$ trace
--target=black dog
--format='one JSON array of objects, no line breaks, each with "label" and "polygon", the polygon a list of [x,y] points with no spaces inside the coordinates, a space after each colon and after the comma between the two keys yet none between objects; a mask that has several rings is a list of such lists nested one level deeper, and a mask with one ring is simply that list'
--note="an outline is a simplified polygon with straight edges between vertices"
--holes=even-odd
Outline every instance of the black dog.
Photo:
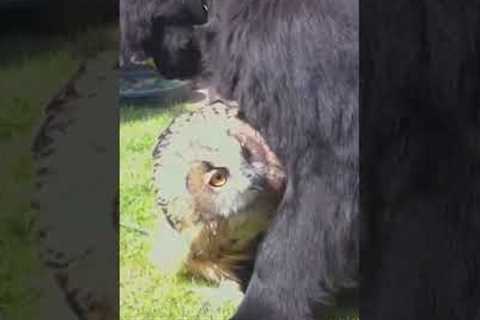
[{"label": "black dog", "polygon": [[[157,60],[159,71],[169,77],[188,77],[207,71],[211,83],[226,98],[238,101],[244,118],[263,134],[268,143],[286,166],[288,186],[276,219],[260,250],[245,299],[235,316],[234,320],[305,319],[321,318],[343,290],[354,286],[358,280],[359,235],[358,200],[358,2],[351,0],[243,0],[226,0],[209,3],[208,23],[195,28],[193,21],[179,29],[160,23],[152,34],[156,46],[152,55],[170,57]],[[478,317],[480,252],[478,203],[479,159],[476,135],[464,131],[479,132],[478,99],[478,8],[473,5],[404,0],[394,5],[380,1],[365,6],[363,25],[363,73],[362,124],[362,202],[368,229],[362,229],[362,314],[367,319],[472,319]],[[184,41],[166,42],[165,31],[170,33],[167,39],[189,39]]]},{"label": "black dog", "polygon": [[215,21],[218,32],[213,43],[206,49],[214,59],[207,61],[213,71],[213,84],[221,94],[238,102],[246,120],[261,132],[286,166],[288,180],[287,189],[276,219],[260,249],[253,274],[243,302],[234,318],[238,320],[263,319],[315,319],[326,313],[329,306],[333,305],[335,296],[355,287],[358,274],[358,40],[358,2],[351,0],[329,1],[307,0],[296,1],[248,0],[244,1],[228,1],[218,14],[222,18]]},{"label": "black dog", "polygon": [[194,29],[195,20],[190,18],[190,25],[184,23],[186,18],[178,4],[170,17],[165,11],[154,19],[148,49],[156,59],[158,69],[164,76],[182,78],[194,76],[201,72],[208,72],[211,85],[225,98],[238,101],[245,120],[261,132],[285,165],[288,178],[288,185],[276,219],[260,250],[246,296],[235,317],[236,320],[299,319],[313,319],[325,313],[329,306],[333,305],[338,294],[355,287],[358,273],[358,5],[355,0],[243,1],[228,0],[209,4],[209,23]]},{"label": "black dog", "polygon": [[[122,65],[128,65],[152,57],[159,66],[175,66],[175,74],[186,77],[198,72],[199,66],[194,63],[199,60],[200,54],[198,47],[192,40],[193,26],[197,24],[204,24],[207,20],[207,4],[200,0],[171,0],[163,1],[141,0],[120,0],[121,51],[120,60]],[[164,68],[160,72],[169,76],[172,72],[168,68]],[[183,53],[177,56],[177,51],[181,51]],[[177,60],[180,56],[183,60]]]}]

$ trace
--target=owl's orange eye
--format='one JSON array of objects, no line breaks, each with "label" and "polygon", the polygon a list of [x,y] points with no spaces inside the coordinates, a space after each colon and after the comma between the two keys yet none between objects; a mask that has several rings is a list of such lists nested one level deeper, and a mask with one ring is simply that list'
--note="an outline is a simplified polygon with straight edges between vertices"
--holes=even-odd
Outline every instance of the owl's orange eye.
[{"label": "owl's orange eye", "polygon": [[209,184],[210,186],[218,188],[223,186],[226,184],[227,180],[227,176],[228,172],[224,169],[215,169],[209,180]]}]

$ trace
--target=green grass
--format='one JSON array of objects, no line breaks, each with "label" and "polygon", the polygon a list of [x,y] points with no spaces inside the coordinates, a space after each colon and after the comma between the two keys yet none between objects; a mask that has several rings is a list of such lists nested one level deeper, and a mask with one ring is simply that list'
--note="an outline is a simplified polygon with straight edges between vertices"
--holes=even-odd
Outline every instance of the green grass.
[{"label": "green grass", "polygon": [[[229,319],[236,307],[230,304],[225,305],[216,311],[203,307],[201,298],[192,292],[195,288],[201,288],[204,283],[196,283],[192,280],[183,276],[170,276],[162,275],[151,263],[149,259],[150,246],[148,238],[128,228],[121,228],[120,245],[120,318],[124,320],[220,320]],[[122,107],[120,114],[120,203],[121,224],[135,226],[150,231],[155,222],[154,194],[151,181],[152,173],[152,158],[151,153],[159,134],[170,122],[174,116],[189,109],[189,105],[178,105],[167,109],[159,108]],[[337,313],[331,319],[354,320],[359,320],[354,311],[344,310]]]},{"label": "green grass", "polygon": [[[228,319],[234,310],[234,306],[228,304],[216,310],[205,308],[200,297],[191,291],[201,285],[186,277],[163,275],[152,265],[148,257],[150,248],[148,238],[126,229],[122,228],[120,240],[120,305],[121,319],[128,320],[132,319],[139,320],[217,320]],[[152,172],[151,153],[159,133],[168,125],[173,116],[186,110],[188,106],[177,105],[168,109],[154,108],[125,107],[121,108],[120,141],[120,210],[122,223],[136,225],[148,230],[154,222],[154,196],[151,182]]]},{"label": "green grass", "polygon": [[43,109],[51,97],[75,71],[79,65],[80,60],[97,52],[110,42],[105,39],[114,30],[110,27],[94,30],[89,30],[75,35],[35,38],[26,34],[20,34],[3,37],[0,41],[0,48],[7,58],[0,63],[0,148],[0,182],[0,250],[2,257],[0,261],[0,318],[15,320],[34,319],[37,292],[31,289],[29,279],[40,271],[40,265],[36,258],[30,227],[33,215],[29,204],[33,190],[33,163],[30,149],[36,129],[43,119]]}]

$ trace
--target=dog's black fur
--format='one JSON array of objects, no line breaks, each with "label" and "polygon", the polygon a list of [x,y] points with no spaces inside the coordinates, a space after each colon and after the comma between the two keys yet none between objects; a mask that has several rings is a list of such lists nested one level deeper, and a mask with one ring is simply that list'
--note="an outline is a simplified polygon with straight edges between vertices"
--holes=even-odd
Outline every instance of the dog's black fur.
[{"label": "dog's black fur", "polygon": [[212,55],[207,57],[207,64],[213,67],[213,84],[222,96],[238,101],[245,119],[261,132],[287,169],[288,186],[277,216],[257,255],[254,271],[243,302],[234,319],[238,320],[261,319],[313,319],[325,312],[325,308],[333,303],[334,296],[356,285],[358,270],[358,49],[358,0],[320,1],[316,0],[282,1],[265,0],[261,1],[246,0],[242,1],[226,1],[218,13],[220,18],[214,22],[219,30],[214,41],[206,50]]},{"label": "dog's black fur", "polygon": [[158,69],[163,76],[182,78],[196,75],[201,71],[211,73],[210,83],[224,98],[238,101],[244,118],[262,133],[274,151],[285,165],[288,177],[288,186],[276,220],[261,247],[245,298],[236,315],[235,320],[312,319],[333,303],[334,296],[345,289],[354,288],[357,279],[358,255],[357,227],[358,212],[358,5],[356,0],[300,0],[296,1],[254,0],[225,0],[210,4],[209,23],[194,30],[194,22],[179,12],[179,7],[174,5],[171,12],[165,9],[154,17],[151,31],[141,33],[153,35],[154,42],[143,46],[156,58]]},{"label": "dog's black fur", "polygon": [[[257,0],[229,1],[216,1],[211,7],[209,23],[197,29],[192,36],[202,49],[204,69],[211,73],[210,82],[224,98],[238,101],[245,120],[259,130],[287,168],[288,186],[276,219],[261,247],[245,298],[236,315],[235,320],[312,319],[333,303],[334,297],[345,289],[356,287],[358,261],[358,76],[358,5],[356,0],[303,0],[293,1]],[[173,45],[161,50],[174,50],[177,60],[168,60],[169,65],[159,65],[159,70],[168,76],[182,77],[186,74],[178,63],[188,56],[187,51]]]},{"label": "dog's black fur", "polygon": [[[478,207],[480,175],[478,145],[479,120],[478,103],[479,82],[478,63],[478,5],[403,0],[395,4],[379,1],[366,6],[364,12],[364,73],[362,118],[362,205],[367,229],[362,229],[362,316],[368,319],[476,319],[479,315],[480,283],[479,278],[480,252]],[[234,320],[307,319],[326,319],[321,316],[342,290],[353,286],[358,278],[358,92],[358,0],[243,0],[222,0],[210,5],[208,24],[190,28],[184,36],[201,49],[187,67],[180,62],[188,56],[188,47],[178,43],[159,42],[157,50],[169,52],[177,58],[161,61],[158,69],[172,77],[180,77],[208,70],[211,84],[226,98],[238,101],[245,119],[261,132],[287,169],[288,188],[276,219],[260,250],[245,299],[235,316]]]},{"label": "dog's black fur", "polygon": [[382,1],[372,1],[362,9],[361,71],[362,75],[361,102],[361,147],[362,217],[368,218],[368,229],[361,245],[361,319],[388,320],[415,319],[480,319],[480,102],[480,2],[472,2],[399,0],[395,4]]},{"label": "dog's black fur", "polygon": [[207,20],[207,12],[204,1],[198,0],[164,0],[160,1],[144,0],[120,0],[120,19],[121,37],[120,64],[129,65],[134,60],[140,61],[150,57],[154,59],[162,74],[170,77],[174,72],[176,77],[189,77],[199,72],[199,65],[200,53],[197,44],[193,39],[193,26],[197,24],[204,24]]}]

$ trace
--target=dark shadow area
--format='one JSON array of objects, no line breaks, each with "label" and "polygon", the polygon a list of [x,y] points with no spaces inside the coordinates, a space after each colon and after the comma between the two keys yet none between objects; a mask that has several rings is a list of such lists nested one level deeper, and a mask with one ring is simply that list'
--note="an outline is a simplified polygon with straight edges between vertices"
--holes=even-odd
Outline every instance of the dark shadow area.
[{"label": "dark shadow area", "polygon": [[[78,252],[58,249],[66,243],[86,243],[85,234],[66,233],[67,237],[60,241],[52,236],[51,229],[66,230],[72,220],[77,218],[73,231],[82,225],[91,231],[98,219],[89,226],[85,213],[95,210],[80,210],[82,214],[67,216],[85,202],[102,211],[103,203],[86,192],[66,192],[77,197],[78,203],[73,203],[71,197],[56,197],[38,196],[39,185],[49,185],[49,174],[55,171],[51,163],[43,168],[47,157],[61,153],[60,149],[66,145],[91,145],[94,152],[88,153],[78,151],[68,159],[57,159],[56,166],[68,169],[58,174],[60,180],[73,187],[78,181],[66,174],[77,172],[82,163],[91,163],[83,176],[95,179],[95,185],[104,187],[94,194],[108,195],[106,207],[114,209],[115,199],[109,196],[116,191],[118,152],[115,148],[118,120],[118,90],[115,76],[109,73],[118,56],[112,36],[118,11],[117,1],[57,1],[15,0],[0,3],[0,93],[0,121],[0,175],[3,185],[0,195],[0,251],[2,255],[0,262],[0,318],[12,320],[33,319],[79,319],[74,313],[91,312],[78,309],[78,292],[81,286],[107,281],[98,285],[104,290],[114,292],[119,287],[113,278],[118,268],[115,259],[82,269],[87,280],[75,282],[75,275],[63,273],[72,255],[78,257]],[[92,72],[90,80],[83,80],[77,87],[65,85],[82,61],[91,59],[87,72]],[[64,206],[65,220],[53,218],[54,223],[43,230],[38,223],[51,213],[41,205],[48,202],[47,208]],[[87,103],[77,101],[81,106],[76,108],[70,102],[70,98],[78,99],[87,95],[95,95],[88,87],[97,85],[102,101]],[[106,237],[98,241],[104,250],[113,256],[118,252],[114,239]],[[34,156],[32,146],[35,135],[45,137],[43,148]],[[78,127],[73,131],[69,119],[73,113],[82,120],[86,129]],[[62,145],[59,141],[74,131],[80,139]],[[112,54],[99,61],[97,55],[108,51]],[[108,307],[118,310],[114,302]],[[96,133],[88,138],[90,132]],[[104,254],[102,258],[111,258]],[[53,188],[48,186],[43,191]]]},{"label": "dark shadow area", "polygon": [[[21,0],[15,1],[11,0],[0,4],[0,51],[2,55],[0,66],[15,63],[31,56],[47,52],[60,45],[66,40],[74,41],[79,35],[89,30],[101,28],[105,24],[116,24],[118,20],[118,1],[113,0],[91,1],[84,0],[76,1],[44,0]],[[82,43],[71,49],[88,51],[89,43]]]},{"label": "dark shadow area", "polygon": [[361,307],[360,318],[366,320],[396,320],[413,319],[460,320],[479,319],[480,313],[480,57],[480,4],[476,2],[450,2],[403,0],[392,2],[370,0],[361,2],[360,83],[360,155],[361,206],[363,221],[361,252]]}]

